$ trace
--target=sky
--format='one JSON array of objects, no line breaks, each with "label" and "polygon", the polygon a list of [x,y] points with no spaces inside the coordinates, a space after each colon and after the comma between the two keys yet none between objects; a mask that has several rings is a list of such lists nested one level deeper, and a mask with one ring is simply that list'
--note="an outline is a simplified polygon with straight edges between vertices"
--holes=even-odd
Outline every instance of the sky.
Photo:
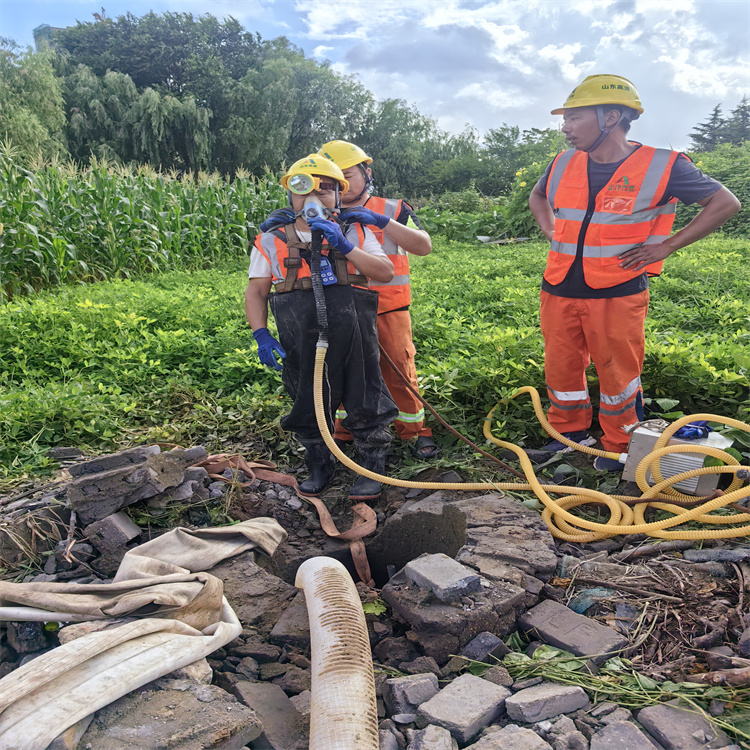
[{"label": "sky", "polygon": [[61,27],[88,20],[104,6],[108,17],[169,11],[237,18],[245,28],[268,40],[283,35],[312,58],[329,61],[336,72],[355,75],[378,99],[399,98],[412,104],[452,134],[473,126],[481,135],[505,122],[523,129],[557,127],[561,118],[548,113],[563,104],[571,90],[590,73],[612,73],[626,77],[636,84],[645,112],[632,128],[630,137],[656,147],[688,148],[691,128],[707,119],[717,103],[728,114],[750,90],[750,0],[326,0],[24,0],[0,0],[0,36],[10,37],[22,46],[33,45],[33,28],[43,23]]}]

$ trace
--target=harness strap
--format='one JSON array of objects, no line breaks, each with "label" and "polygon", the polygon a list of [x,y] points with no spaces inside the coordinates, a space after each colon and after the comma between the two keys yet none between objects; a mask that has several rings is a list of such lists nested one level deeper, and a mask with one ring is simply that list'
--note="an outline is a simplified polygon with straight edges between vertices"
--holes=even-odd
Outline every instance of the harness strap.
[{"label": "harness strap", "polygon": [[[309,250],[310,244],[299,240],[293,224],[288,224],[284,226],[285,240],[288,250],[288,256],[283,260],[286,271],[284,280],[275,287],[276,292],[287,292],[297,290],[312,291],[312,281],[310,277],[297,278],[304,261],[301,252]],[[349,273],[347,257],[328,245],[328,258],[334,267],[338,285],[354,285],[369,288],[369,281],[367,277],[359,273]]]}]

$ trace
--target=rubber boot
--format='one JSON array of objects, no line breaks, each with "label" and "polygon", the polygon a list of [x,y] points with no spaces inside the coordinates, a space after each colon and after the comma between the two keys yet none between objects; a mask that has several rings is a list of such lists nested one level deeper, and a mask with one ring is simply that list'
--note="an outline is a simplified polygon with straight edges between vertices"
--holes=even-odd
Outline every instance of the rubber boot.
[{"label": "rubber boot", "polygon": [[307,495],[317,495],[324,490],[334,475],[336,462],[325,443],[317,441],[313,442],[303,442],[305,449],[305,462],[310,472],[309,476],[298,485],[301,493]]},{"label": "rubber boot", "polygon": [[[357,463],[364,468],[381,475],[385,473],[385,462],[389,447],[380,444],[373,446],[354,442],[357,449]],[[382,484],[376,480],[360,475],[349,491],[349,499],[353,501],[373,500],[379,498],[382,488]]]}]

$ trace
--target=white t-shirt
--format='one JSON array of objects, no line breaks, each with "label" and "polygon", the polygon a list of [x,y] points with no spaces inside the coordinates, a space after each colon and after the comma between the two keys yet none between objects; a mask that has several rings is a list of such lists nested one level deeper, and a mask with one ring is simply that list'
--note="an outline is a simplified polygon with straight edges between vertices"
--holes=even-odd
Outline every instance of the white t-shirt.
[{"label": "white t-shirt", "polygon": [[[273,276],[269,262],[254,245],[251,252],[248,278],[269,278]],[[387,257],[376,237],[368,228],[364,226],[364,241],[361,249],[372,255]],[[355,227],[348,224],[344,230],[344,234],[355,246],[359,246],[359,238]],[[311,242],[313,233],[295,230],[299,240],[303,242]],[[281,283],[280,280],[273,283]]]}]

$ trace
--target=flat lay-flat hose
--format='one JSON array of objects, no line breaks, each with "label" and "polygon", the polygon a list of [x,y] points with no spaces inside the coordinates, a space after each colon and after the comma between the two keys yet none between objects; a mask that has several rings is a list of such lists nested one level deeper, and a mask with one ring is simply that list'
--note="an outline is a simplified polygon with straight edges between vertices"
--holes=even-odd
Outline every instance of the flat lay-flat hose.
[{"label": "flat lay-flat hose", "polygon": [[[541,484],[536,477],[530,459],[520,447],[494,437],[491,432],[493,409],[484,421],[483,435],[493,443],[513,452],[519,460],[528,483],[464,483],[420,482],[390,478],[364,469],[342,452],[335,443],[326,422],[322,387],[327,345],[319,343],[316,351],[314,381],[314,403],[317,422],[324,441],[335,457],[347,467],[364,476],[389,485],[410,488],[470,491],[485,490],[533,491],[545,507],[542,517],[553,536],[567,541],[588,542],[622,534],[644,534],[658,538],[692,540],[740,537],[750,535],[750,513],[716,516],[708,516],[711,512],[734,503],[750,494],[750,489],[740,487],[741,481],[737,476],[724,495],[703,502],[692,508],[681,507],[674,502],[700,502],[699,498],[684,495],[672,489],[672,485],[703,474],[747,472],[749,467],[742,467],[729,453],[707,446],[665,446],[671,435],[684,424],[697,419],[721,423],[750,433],[750,424],[717,415],[706,414],[684,417],[672,424],[658,440],[654,451],[643,459],[638,467],[637,482],[643,494],[640,498],[613,496],[592,489]],[[695,469],[663,479],[658,466],[661,457],[674,452],[699,452],[713,456],[725,462],[726,466]],[[622,460],[621,454],[598,450],[569,441],[550,426],[544,415],[538,392],[529,385],[518,390],[513,397],[527,392],[531,395],[536,416],[550,435],[573,448],[594,455]],[[585,504],[607,505],[611,513],[607,523],[599,523],[575,516],[567,510]],[[723,525],[740,523],[745,525],[735,528],[688,530],[669,530],[690,521]],[[650,507],[670,512],[672,516],[659,521],[645,522],[644,513]],[[652,488],[645,479],[649,468],[656,482]],[[548,493],[565,496],[555,500]]]}]

